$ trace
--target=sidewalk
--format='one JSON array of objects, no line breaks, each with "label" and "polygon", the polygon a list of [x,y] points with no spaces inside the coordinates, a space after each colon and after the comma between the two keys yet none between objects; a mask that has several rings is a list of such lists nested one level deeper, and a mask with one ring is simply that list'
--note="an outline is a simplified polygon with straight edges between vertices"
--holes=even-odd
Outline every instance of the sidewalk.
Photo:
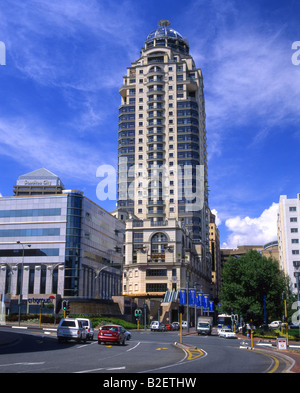
[{"label": "sidewalk", "polygon": [[[18,327],[18,323],[7,323],[4,325],[0,325],[0,348],[7,345],[11,345],[16,343],[20,340],[18,333],[29,328],[52,333],[56,332],[57,326],[52,324],[47,325],[43,324],[40,328],[39,325],[22,324]],[[286,350],[278,350],[276,346],[276,340],[264,340],[260,338],[254,338],[253,343],[254,347],[259,348],[265,347],[269,350],[280,353],[293,359],[294,364],[290,372],[295,373],[300,373],[300,342],[289,342],[289,348]],[[251,344],[250,338],[237,333],[237,337],[241,340],[246,343],[247,341],[248,348]],[[10,328],[13,330],[12,332],[2,331],[1,330],[2,327],[6,328]],[[193,331],[189,332],[190,333],[185,332],[182,336],[197,334]]]}]

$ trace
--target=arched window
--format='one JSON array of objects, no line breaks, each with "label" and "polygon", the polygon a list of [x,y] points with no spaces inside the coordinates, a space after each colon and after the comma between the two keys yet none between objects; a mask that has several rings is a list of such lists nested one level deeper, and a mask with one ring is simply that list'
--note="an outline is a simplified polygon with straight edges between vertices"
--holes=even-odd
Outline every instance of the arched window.
[{"label": "arched window", "polygon": [[157,256],[157,258],[164,258],[165,250],[168,244],[168,240],[167,236],[163,233],[160,232],[153,235],[151,241],[151,254],[153,259],[155,259],[156,254]]}]

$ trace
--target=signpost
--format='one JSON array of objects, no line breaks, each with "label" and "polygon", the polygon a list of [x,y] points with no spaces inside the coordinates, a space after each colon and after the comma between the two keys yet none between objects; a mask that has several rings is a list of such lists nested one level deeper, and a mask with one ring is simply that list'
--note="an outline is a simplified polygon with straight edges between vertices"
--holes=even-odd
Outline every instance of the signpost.
[{"label": "signpost", "polygon": [[277,349],[280,350],[286,350],[287,348],[287,339],[284,337],[281,337],[277,338]]}]

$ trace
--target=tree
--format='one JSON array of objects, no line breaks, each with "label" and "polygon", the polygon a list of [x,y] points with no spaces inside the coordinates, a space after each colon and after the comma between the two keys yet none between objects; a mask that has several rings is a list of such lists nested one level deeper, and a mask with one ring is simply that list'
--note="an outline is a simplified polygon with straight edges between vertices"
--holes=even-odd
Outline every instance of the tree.
[{"label": "tree", "polygon": [[283,293],[288,294],[288,281],[283,272],[280,270],[278,262],[272,258],[263,257],[259,252],[252,250],[246,254],[238,258],[234,257],[230,257],[224,266],[221,274],[222,280],[222,285],[220,297],[221,308],[223,312],[229,313],[233,312],[242,316],[245,321],[248,311],[253,311],[255,315],[254,321],[257,325],[264,323],[264,296],[266,300],[266,309],[268,320],[280,319],[283,314],[283,304],[282,297]]}]

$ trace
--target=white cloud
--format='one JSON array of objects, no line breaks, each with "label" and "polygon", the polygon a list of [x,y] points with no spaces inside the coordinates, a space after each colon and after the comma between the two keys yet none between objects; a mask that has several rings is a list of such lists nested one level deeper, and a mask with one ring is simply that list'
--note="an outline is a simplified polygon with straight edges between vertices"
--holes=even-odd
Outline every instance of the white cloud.
[{"label": "white cloud", "polygon": [[56,171],[74,179],[81,179],[87,184],[95,182],[96,170],[99,165],[105,164],[116,165],[116,156],[111,154],[111,144],[103,142],[103,151],[99,152],[98,148],[87,141],[73,137],[69,134],[60,133],[60,135],[42,124],[39,124],[31,119],[14,119],[10,120],[0,120],[0,132],[1,136],[0,155],[5,155],[15,159],[22,164],[34,168],[45,167],[52,171]]},{"label": "white cloud", "polygon": [[[266,141],[270,137],[274,138],[274,132],[280,132],[280,122],[287,124],[294,124],[299,115],[300,85],[299,68],[293,65],[291,59],[291,39],[288,33],[287,25],[274,23],[264,20],[255,5],[244,5],[241,13],[239,1],[230,1],[224,5],[218,0],[209,2],[208,8],[201,12],[204,1],[195,1],[193,12],[198,12],[200,19],[198,24],[192,26],[193,34],[189,34],[192,38],[191,46],[196,65],[202,69],[204,78],[208,138],[208,159],[222,154],[222,145],[226,143],[233,126],[237,128],[239,133],[249,133],[248,146],[253,147]],[[202,23],[206,25],[205,19],[212,15],[218,22],[204,30]],[[249,129],[251,123],[251,134]]]},{"label": "white cloud", "polygon": [[[128,12],[134,17],[135,9],[126,1],[116,3],[92,0],[88,2],[81,0],[54,0],[42,2],[35,0],[31,0],[31,6],[12,0],[10,6],[4,6],[0,15],[0,35],[5,37],[11,62],[22,75],[31,79],[42,85],[73,89],[86,92],[95,91],[104,88],[118,88],[122,81],[122,70],[124,70],[122,59],[127,57],[132,52],[138,53],[134,39],[137,27],[128,22]],[[135,20],[138,27],[140,23],[136,16]]]},{"label": "white cloud", "polygon": [[242,245],[263,245],[269,242],[277,239],[277,225],[278,203],[273,203],[269,208],[264,210],[260,216],[256,218],[244,217],[237,216],[226,220],[225,224],[229,231],[232,232],[228,237],[226,243],[222,244],[222,248],[235,248]]},{"label": "white cloud", "polygon": [[222,222],[219,216],[218,217],[218,213],[216,209],[211,209],[212,214],[216,215],[215,216],[215,222],[218,227]]}]

